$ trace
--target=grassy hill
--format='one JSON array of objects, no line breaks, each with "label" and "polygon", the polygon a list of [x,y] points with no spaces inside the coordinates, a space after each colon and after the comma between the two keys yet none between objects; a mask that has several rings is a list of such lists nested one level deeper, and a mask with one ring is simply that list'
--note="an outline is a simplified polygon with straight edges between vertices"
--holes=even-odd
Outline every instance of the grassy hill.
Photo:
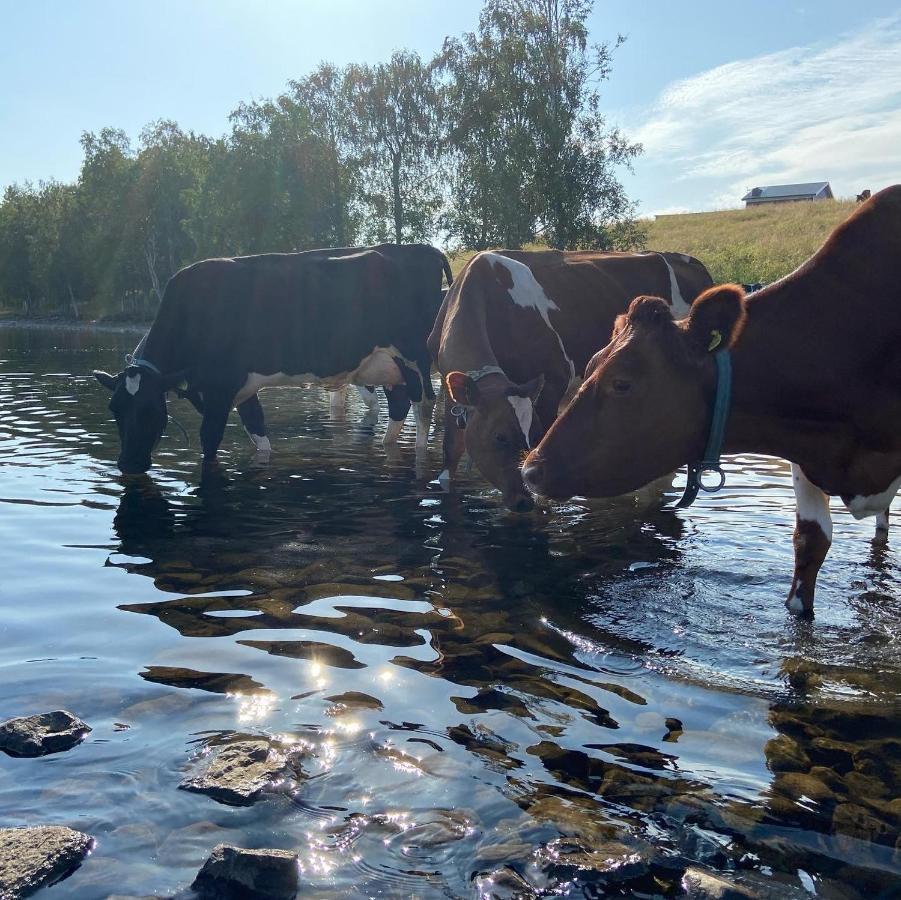
[{"label": "grassy hill", "polygon": [[852,201],[801,202],[704,213],[659,216],[645,222],[648,249],[684,252],[697,257],[706,265],[715,282],[770,282],[788,274],[815,252],[831,231],[855,209],[856,203]]},{"label": "grassy hill", "polygon": [[[646,249],[689,253],[699,259],[707,266],[715,282],[771,282],[789,273],[815,252],[831,231],[855,209],[856,202],[842,200],[767,205],[743,209],[659,216],[655,219],[641,221],[647,235]],[[475,251],[461,251],[450,257],[455,277]],[[537,245],[529,245],[524,249],[543,249]]]}]

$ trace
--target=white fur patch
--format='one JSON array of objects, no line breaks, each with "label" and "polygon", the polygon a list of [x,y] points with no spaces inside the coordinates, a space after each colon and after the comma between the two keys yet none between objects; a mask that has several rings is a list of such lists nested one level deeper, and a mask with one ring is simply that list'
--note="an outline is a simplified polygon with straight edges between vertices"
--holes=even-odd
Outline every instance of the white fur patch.
[{"label": "white fur patch", "polygon": [[681,319],[688,315],[690,308],[682,296],[674,270],[664,256],[660,253],[660,257],[668,269],[670,280],[670,286],[671,308],[672,314],[675,319]]},{"label": "white fur patch", "polygon": [[894,498],[901,484],[901,476],[889,486],[885,492],[868,496],[855,496],[846,505],[855,519],[861,519],[869,516],[878,515],[885,512]]},{"label": "white fur patch", "polygon": [[126,375],[125,380],[125,387],[127,392],[132,396],[136,395],[140,387],[141,379],[140,373],[133,375]]},{"label": "white fur patch", "polygon": [[261,453],[271,453],[272,448],[268,436],[262,436],[253,434],[245,428],[246,432],[253,443],[257,451]]},{"label": "white fur patch", "polygon": [[889,515],[887,511],[884,511],[876,516],[876,530],[880,530],[887,531],[889,528]]},{"label": "white fur patch", "polygon": [[795,594],[788,600],[787,606],[790,611],[797,613],[803,611],[804,607],[802,600]]},{"label": "white fur patch", "polygon": [[829,506],[829,498],[822,490],[811,483],[797,464],[792,462],[791,467],[793,483],[797,506],[797,517],[799,521],[815,522],[822,530],[828,541],[832,541],[832,521]]},{"label": "white fur patch", "polygon": [[529,268],[522,263],[489,251],[483,254],[491,264],[500,265],[510,273],[514,286],[507,292],[518,307],[536,310],[556,338],[563,356],[570,370],[570,378],[575,377],[575,368],[565,349],[559,334],[549,320],[549,310],[557,311],[558,307],[548,296]]},{"label": "white fur patch", "polygon": [[527,448],[531,448],[530,439],[530,433],[533,415],[533,407],[532,402],[528,397],[510,396],[507,399],[512,407],[522,430]]}]

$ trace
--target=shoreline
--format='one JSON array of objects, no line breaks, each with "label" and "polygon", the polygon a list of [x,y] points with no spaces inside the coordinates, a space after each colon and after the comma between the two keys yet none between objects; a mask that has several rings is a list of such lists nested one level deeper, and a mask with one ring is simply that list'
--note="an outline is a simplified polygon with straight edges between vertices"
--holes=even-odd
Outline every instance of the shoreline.
[{"label": "shoreline", "polygon": [[88,332],[125,334],[129,333],[144,334],[149,330],[151,323],[116,322],[84,322],[68,319],[0,318],[0,328],[21,329],[31,330],[50,329],[74,332]]}]

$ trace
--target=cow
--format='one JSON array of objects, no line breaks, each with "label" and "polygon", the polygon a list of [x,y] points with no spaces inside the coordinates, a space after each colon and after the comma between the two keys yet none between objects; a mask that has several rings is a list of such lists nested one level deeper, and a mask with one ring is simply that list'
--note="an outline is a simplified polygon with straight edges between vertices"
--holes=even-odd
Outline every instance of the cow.
[{"label": "cow", "polygon": [[867,200],[872,196],[870,189],[864,189],[862,192],[856,195],[856,202],[861,203]]},{"label": "cow", "polygon": [[[747,298],[736,284],[713,287],[696,300],[686,321],[674,324],[663,301],[649,297],[636,298],[617,324],[613,340],[592,359],[578,393],[526,460],[522,475],[532,491],[555,499],[578,495],[601,497],[625,493],[677,468],[708,456],[713,421],[722,421],[722,452],[767,454],[790,460],[797,503],[794,537],[794,574],[786,604],[791,612],[812,617],[817,575],[832,541],[829,495],[839,496],[854,517],[876,516],[877,539],[884,540],[888,529],[888,508],[901,482],[901,279],[897,270],[901,252],[901,184],[878,192],[835,229],[815,255],[790,275]],[[726,382],[731,382],[731,404],[723,403]]]},{"label": "cow", "polygon": [[533,251],[482,251],[471,260],[448,292],[428,342],[448,390],[444,424],[444,467],[438,481],[447,486],[465,449],[481,474],[502,492],[503,502],[513,511],[526,512],[535,505],[521,479],[520,468],[522,453],[534,445],[557,414],[560,402],[577,381],[589,359],[609,339],[614,321],[633,297],[651,290],[669,298],[674,316],[685,316],[694,297],[713,283],[702,263],[685,254],[547,250]]},{"label": "cow", "polygon": [[[237,406],[242,422],[258,450],[267,453],[270,445],[257,392],[263,387],[282,384],[315,384],[338,391],[348,384],[404,387],[417,407],[417,446],[424,447],[429,429],[422,399],[434,396],[429,379],[431,361],[425,342],[435,315],[435,299],[425,302],[412,274],[418,267],[404,262],[402,247],[332,255],[326,251],[261,255],[204,260],[182,269],[168,282],[155,321],[124,370],[115,376],[96,370],[95,378],[112,392],[110,408],[116,418],[121,444],[118,466],[125,475],[144,472],[151,467],[151,453],[168,423],[166,391],[177,390],[202,412],[201,441],[204,462],[214,461],[231,408]],[[427,247],[430,259],[440,258],[434,290],[439,295],[443,253]]]}]

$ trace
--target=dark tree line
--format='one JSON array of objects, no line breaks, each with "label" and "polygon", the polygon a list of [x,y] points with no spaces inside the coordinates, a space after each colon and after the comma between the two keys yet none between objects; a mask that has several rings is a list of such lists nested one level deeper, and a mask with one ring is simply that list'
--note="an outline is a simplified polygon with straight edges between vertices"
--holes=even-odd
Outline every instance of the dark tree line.
[{"label": "dark tree line", "polygon": [[76,184],[10,185],[0,203],[0,307],[30,315],[52,314],[152,317],[168,278],[181,266],[203,257],[392,241],[432,241],[455,248],[518,247],[533,240],[562,248],[631,246],[640,241],[631,205],[616,174],[641,151],[602,117],[597,85],[610,76],[613,45],[589,43],[586,24],[593,0],[486,0],[476,32],[448,39],[433,60],[425,61],[412,51],[397,51],[386,63],[338,67],[325,63],[273,100],[240,104],[230,116],[231,132],[218,139],[183,131],[173,120],[150,123],[134,145],[123,131],[113,128],[82,135],[83,161]]}]

